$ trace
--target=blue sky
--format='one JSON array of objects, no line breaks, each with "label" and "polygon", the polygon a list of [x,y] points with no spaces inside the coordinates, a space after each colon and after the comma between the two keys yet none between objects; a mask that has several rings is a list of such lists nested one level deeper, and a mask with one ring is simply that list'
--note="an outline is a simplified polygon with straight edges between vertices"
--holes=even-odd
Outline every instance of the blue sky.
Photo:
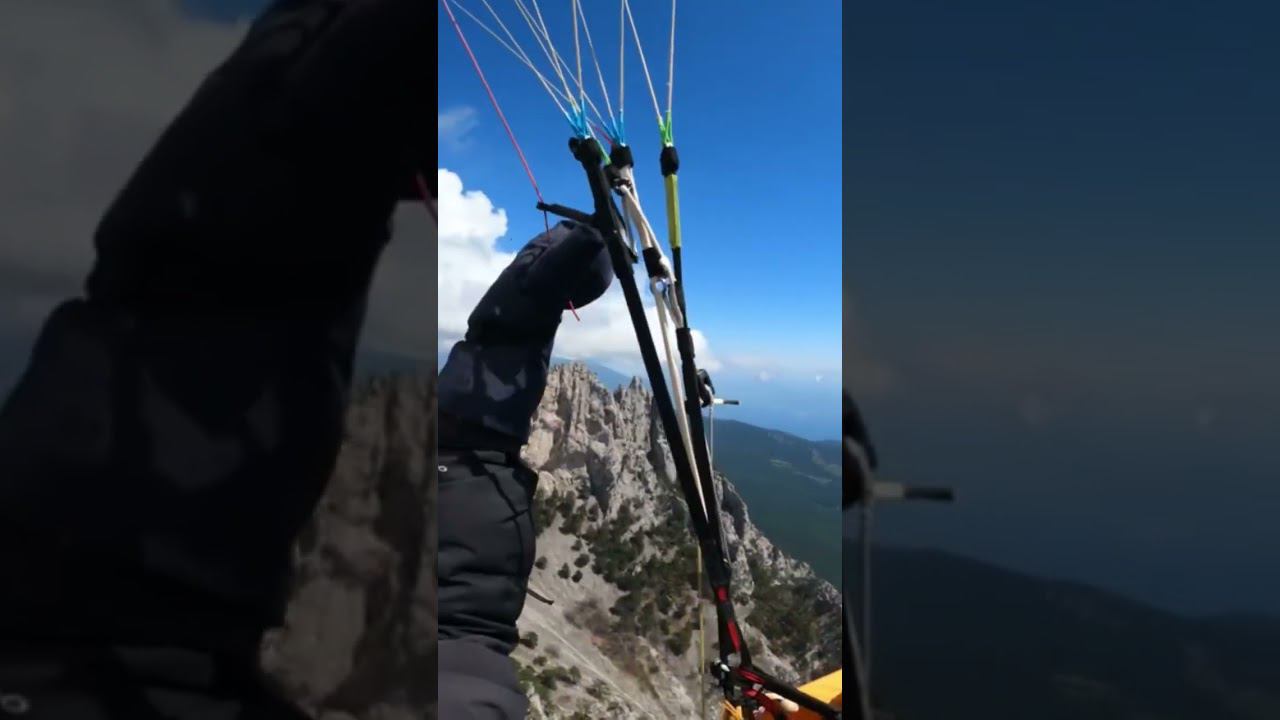
[{"label": "blue sky", "polygon": [[1037,571],[1083,579],[1162,605],[1194,611],[1241,609],[1280,612],[1280,552],[1274,525],[1280,506],[1280,461],[1274,451],[1280,419],[1280,201],[1280,84],[1280,47],[1273,41],[1280,10],[1274,3],[1024,2],[1017,0],[904,0],[849,5],[847,150],[844,280],[857,312],[844,340],[895,378],[890,387],[862,393],[889,473],[958,485],[962,502],[953,508],[901,508],[880,524],[888,539],[935,545]]},{"label": "blue sky", "polygon": [[[825,374],[824,425],[814,427],[796,416],[778,417],[774,425],[810,436],[836,436],[841,326],[841,130],[840,5],[835,3],[803,3],[787,8],[747,3],[680,3],[677,25],[674,114],[676,143],[682,160],[680,179],[689,309],[695,326],[706,335],[727,376],[760,382],[758,366],[804,369],[804,382],[813,385],[818,372]],[[512,251],[542,229],[543,217],[533,209],[534,193],[443,10],[439,12],[439,107],[442,113],[465,118],[464,133],[447,133],[441,140],[439,165],[460,174],[467,189],[480,190],[508,215],[509,231],[499,247]],[[590,203],[581,174],[566,150],[569,127],[531,73],[466,17],[459,18],[549,201],[582,207]],[[628,140],[635,149],[641,193],[652,219],[663,214],[656,120],[633,42],[628,41],[626,104]],[[664,109],[669,4],[635,3],[633,11]],[[585,7],[614,103],[617,89],[617,2],[588,2]],[[572,30],[567,3],[541,4],[561,52],[572,54]],[[773,378],[775,391],[759,399],[801,410],[815,401],[781,389],[788,378]],[[539,52],[513,6],[501,3],[499,13],[531,52]],[[599,83],[588,65],[587,78],[600,105]],[[466,2],[472,12],[485,13],[480,3]],[[738,385],[739,395],[762,391]]]}]

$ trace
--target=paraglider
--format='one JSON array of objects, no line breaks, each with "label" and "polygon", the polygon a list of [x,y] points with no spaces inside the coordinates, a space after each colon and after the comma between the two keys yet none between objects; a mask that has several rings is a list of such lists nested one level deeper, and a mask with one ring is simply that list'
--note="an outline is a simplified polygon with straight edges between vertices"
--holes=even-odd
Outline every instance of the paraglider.
[{"label": "paraglider", "polygon": [[[718,653],[706,669],[719,681],[727,712],[766,713],[775,717],[840,718],[840,673],[827,676],[801,691],[755,667],[735,615],[732,582],[715,487],[703,410],[715,404],[708,377],[697,368],[690,314],[685,301],[678,179],[680,164],[674,140],[672,108],[675,48],[675,2],[671,3],[671,34],[668,52],[667,109],[661,110],[628,0],[620,0],[620,78],[616,113],[609,96],[582,2],[572,0],[574,51],[572,65],[556,48],[537,1],[514,3],[553,70],[543,74],[490,3],[483,3],[492,18],[493,27],[453,0],[440,2],[507,133],[535,192],[538,209],[593,229],[603,241],[614,274],[622,290],[647,377],[697,541],[717,619]],[[459,14],[471,19],[530,70],[567,120],[571,131],[568,150],[586,181],[591,200],[590,211],[548,202],[461,26]],[[626,140],[623,120],[625,76],[621,72],[628,36],[633,41],[646,78],[662,145],[658,162],[663,177],[668,239],[674,262],[669,261],[639,199],[633,153]],[[656,306],[660,332],[652,333],[632,266],[642,260]],[[589,98],[583,73],[584,45],[597,73],[604,97],[605,113]],[[662,353],[656,345],[655,334],[662,339]],[[608,141],[607,151],[596,134]]]}]

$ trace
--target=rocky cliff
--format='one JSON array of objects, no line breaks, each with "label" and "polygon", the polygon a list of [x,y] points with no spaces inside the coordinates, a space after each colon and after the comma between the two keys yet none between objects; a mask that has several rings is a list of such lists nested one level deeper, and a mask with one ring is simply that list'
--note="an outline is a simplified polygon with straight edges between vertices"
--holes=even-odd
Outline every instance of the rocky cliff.
[{"label": "rocky cliff", "polygon": [[[516,656],[536,718],[702,717],[703,693],[710,713],[717,707],[716,694],[699,666],[715,655],[715,614],[698,603],[697,553],[671,457],[649,392],[638,382],[611,392],[583,365],[566,365],[553,370],[524,459],[540,473],[538,557],[532,581],[535,589],[555,604],[530,598],[520,624],[524,641]],[[719,477],[723,519],[733,567],[740,620],[760,666],[794,682],[828,672],[839,665],[839,595],[835,587],[817,578],[807,566],[783,555],[757,528],[729,480]],[[699,619],[705,627],[705,655],[699,642]]]},{"label": "rocky cliff", "polygon": [[[525,457],[540,476],[537,516],[540,532],[533,587],[555,604],[529,598],[520,625],[523,641],[515,657],[536,718],[698,718],[704,690],[709,714],[717,707],[716,696],[700,666],[699,617],[705,618],[705,660],[715,656],[715,614],[699,606],[697,555],[669,453],[648,391],[638,382],[610,392],[585,365],[567,365],[553,370]],[[436,673],[435,417],[434,378],[401,375],[369,380],[354,392],[348,415],[348,433],[332,481],[296,551],[297,582],[285,625],[264,642],[263,664],[285,689],[322,720],[416,720],[435,716]],[[722,516],[731,553],[742,625],[760,666],[795,682],[824,673],[838,665],[839,597],[836,589],[778,550],[759,532],[732,484],[721,479]]]}]

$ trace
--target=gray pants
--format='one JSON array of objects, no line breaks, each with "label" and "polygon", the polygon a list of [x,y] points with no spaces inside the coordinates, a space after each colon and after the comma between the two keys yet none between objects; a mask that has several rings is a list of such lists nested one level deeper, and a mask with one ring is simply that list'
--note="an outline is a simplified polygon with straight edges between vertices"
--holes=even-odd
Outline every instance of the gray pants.
[{"label": "gray pants", "polygon": [[457,452],[440,449],[438,522],[439,544],[439,687],[440,717],[461,720],[512,720],[526,717],[528,702],[518,686],[514,665],[509,657],[518,642],[516,622],[522,611],[535,556],[536,531],[530,508],[536,488],[536,475],[509,454],[494,452]]},{"label": "gray pants", "polygon": [[482,644],[467,640],[442,640],[440,642],[439,697],[440,717],[462,720],[524,720],[528,707],[527,699],[518,686],[514,666],[509,657]]}]

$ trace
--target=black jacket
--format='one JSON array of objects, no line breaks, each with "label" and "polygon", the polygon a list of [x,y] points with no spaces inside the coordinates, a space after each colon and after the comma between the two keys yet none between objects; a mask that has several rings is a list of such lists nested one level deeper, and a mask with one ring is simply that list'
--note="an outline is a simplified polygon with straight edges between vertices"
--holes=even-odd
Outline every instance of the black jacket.
[{"label": "black jacket", "polygon": [[7,578],[0,592],[0,645],[21,637],[179,644],[233,653],[254,653],[262,630],[281,621],[287,596],[291,546],[327,482],[340,444],[346,399],[370,281],[405,185],[425,159],[433,7],[421,0],[280,0],[257,21],[232,56],[213,72],[147,155],[101,220],[86,298],[64,302],[44,325],[27,370],[0,411],[0,564]]},{"label": "black jacket", "polygon": [[[453,347],[440,376],[439,400],[442,417],[449,416],[453,422],[441,422],[441,446],[511,450],[527,442],[531,419],[544,393],[555,335],[569,303],[579,309],[598,299],[608,288],[613,278],[608,251],[600,234],[590,227],[565,220],[527,243],[489,289],[469,317],[467,336]],[[489,438],[477,444],[460,437],[464,434]]]}]

